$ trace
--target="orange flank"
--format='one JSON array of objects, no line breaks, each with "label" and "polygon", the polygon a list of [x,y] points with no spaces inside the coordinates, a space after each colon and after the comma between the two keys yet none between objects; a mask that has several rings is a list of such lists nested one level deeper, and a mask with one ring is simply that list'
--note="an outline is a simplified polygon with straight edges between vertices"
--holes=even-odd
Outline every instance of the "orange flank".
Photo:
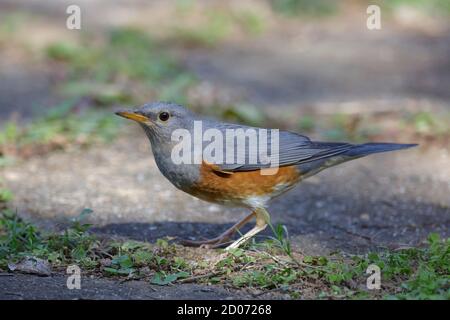
[{"label": "orange flank", "polygon": [[250,197],[266,196],[271,197],[272,194],[277,194],[281,193],[297,183],[301,177],[299,170],[294,166],[280,167],[274,175],[262,175],[260,170],[241,172],[231,172],[221,171],[217,165],[207,163],[203,162],[200,169],[200,180],[189,188],[188,192],[193,195],[210,202],[220,202],[224,203],[229,202],[240,202]]}]

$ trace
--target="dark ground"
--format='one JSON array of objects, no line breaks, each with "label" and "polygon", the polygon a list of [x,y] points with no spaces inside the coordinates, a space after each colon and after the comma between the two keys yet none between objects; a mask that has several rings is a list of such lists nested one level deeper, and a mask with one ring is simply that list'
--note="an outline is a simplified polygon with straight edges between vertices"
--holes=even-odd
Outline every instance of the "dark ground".
[{"label": "dark ground", "polygon": [[81,286],[81,290],[68,290],[66,286],[67,278],[61,274],[56,274],[50,277],[39,277],[31,275],[16,274],[14,275],[10,274],[4,275],[0,274],[0,299],[44,299],[48,300],[77,299],[126,300],[132,299],[137,300],[150,300],[173,299],[185,300],[208,299],[220,300],[235,299],[249,299],[254,298],[252,295],[243,293],[238,291],[217,286],[207,286],[192,284],[188,284],[173,286],[159,286],[151,285],[143,281],[130,281],[119,283],[117,281],[97,278],[82,278]]}]

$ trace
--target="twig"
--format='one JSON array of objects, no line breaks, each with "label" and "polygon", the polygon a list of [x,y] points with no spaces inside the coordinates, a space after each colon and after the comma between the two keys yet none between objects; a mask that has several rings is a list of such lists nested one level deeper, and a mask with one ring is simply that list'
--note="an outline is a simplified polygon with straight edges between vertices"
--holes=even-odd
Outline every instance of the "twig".
[{"label": "twig", "polygon": [[126,283],[126,282],[135,280],[138,281],[146,277],[126,277],[126,278],[119,280],[120,285],[121,284]]},{"label": "twig", "polygon": [[225,272],[212,272],[206,274],[194,276],[187,278],[181,279],[176,282],[181,283],[188,283],[193,282],[200,279],[213,277],[221,274]]},{"label": "twig", "polygon": [[273,293],[275,292],[284,290],[286,288],[278,287],[273,289],[272,289],[258,293],[259,294],[253,294],[252,296],[255,298],[262,296],[266,294]]}]

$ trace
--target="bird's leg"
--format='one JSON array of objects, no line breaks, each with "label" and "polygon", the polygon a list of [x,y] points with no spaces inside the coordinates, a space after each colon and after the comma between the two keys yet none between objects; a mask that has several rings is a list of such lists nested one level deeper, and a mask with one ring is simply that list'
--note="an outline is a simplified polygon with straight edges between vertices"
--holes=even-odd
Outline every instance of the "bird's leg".
[{"label": "bird's leg", "polygon": [[242,219],[230,228],[217,237],[210,239],[202,241],[198,241],[184,240],[180,241],[181,244],[187,246],[195,246],[193,247],[202,246],[206,246],[214,248],[218,247],[228,241],[235,232],[251,220],[255,216],[256,212],[252,211],[251,213]]},{"label": "bird's leg", "polygon": [[256,215],[256,224],[254,228],[253,228],[244,235],[238,239],[226,248],[226,250],[234,249],[237,248],[248,240],[255,235],[265,229],[270,221],[270,216],[268,212],[263,208],[258,208],[254,211]]}]

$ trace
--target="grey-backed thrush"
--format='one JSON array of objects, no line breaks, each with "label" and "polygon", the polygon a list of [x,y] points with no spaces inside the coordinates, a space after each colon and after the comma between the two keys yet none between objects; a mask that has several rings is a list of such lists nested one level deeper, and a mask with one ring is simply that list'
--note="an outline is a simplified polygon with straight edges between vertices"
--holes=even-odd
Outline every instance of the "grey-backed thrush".
[{"label": "grey-backed thrush", "polygon": [[[173,103],[155,102],[146,104],[136,109],[116,112],[117,115],[136,121],[141,125],[150,141],[157,166],[163,175],[177,188],[200,199],[219,204],[249,208],[252,212],[216,238],[203,241],[182,241],[184,245],[218,247],[227,243],[234,233],[254,217],[256,218],[256,224],[252,229],[228,246],[227,249],[236,248],[261,231],[270,223],[270,216],[266,209],[269,201],[290,189],[299,182],[329,167],[348,161],[376,153],[398,150],[412,147],[417,144],[375,143],[356,144],[312,141],[306,136],[286,131],[279,131],[277,136],[267,134],[265,142],[267,146],[266,150],[271,149],[277,144],[277,168],[272,168],[266,157],[259,156],[253,157],[256,149],[246,143],[239,146],[234,140],[232,149],[233,157],[224,156],[228,160],[215,163],[206,160],[201,153],[201,161],[173,161],[173,150],[180,143],[180,139],[174,139],[174,132],[179,129],[194,136],[196,122],[201,121],[202,132],[212,129],[226,137],[229,130],[243,134],[250,128],[256,131],[269,130],[222,122],[199,116],[179,105]],[[202,140],[202,152],[208,142]],[[237,161],[239,154],[245,161]],[[249,161],[250,157],[257,160]],[[229,141],[222,145],[229,145]],[[223,152],[230,152],[225,148]]]}]

